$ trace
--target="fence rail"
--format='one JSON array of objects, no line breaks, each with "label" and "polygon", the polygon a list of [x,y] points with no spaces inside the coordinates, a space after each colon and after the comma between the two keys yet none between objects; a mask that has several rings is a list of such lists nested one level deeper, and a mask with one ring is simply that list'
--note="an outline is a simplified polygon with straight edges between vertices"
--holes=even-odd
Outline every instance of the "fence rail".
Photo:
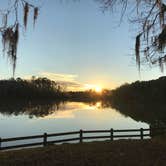
[{"label": "fence rail", "polygon": [[[36,146],[43,145],[41,146],[46,146],[52,144],[59,143],[63,143],[71,141],[78,141],[82,144],[83,140],[102,139],[108,139],[112,141],[116,138],[138,138],[143,139],[148,136],[151,137],[153,132],[151,128],[146,128],[148,129],[139,128],[141,129],[132,129],[116,130],[112,129],[108,130],[82,130],[70,132],[56,133],[49,134],[45,133],[41,135],[28,136],[22,137],[4,138],[0,138],[0,150],[4,150],[11,149],[29,147]],[[16,141],[27,140],[35,140],[37,139],[42,139],[42,141],[23,144],[14,145],[6,146],[4,148],[3,143]],[[75,135],[78,135],[72,138],[57,139],[53,140],[48,140],[49,138],[63,136],[71,136]],[[98,133],[107,133],[110,135],[86,135],[89,134],[96,134]],[[155,131],[158,130],[166,131],[166,128],[157,128],[159,129],[155,129]],[[145,132],[146,130],[146,134]]]}]

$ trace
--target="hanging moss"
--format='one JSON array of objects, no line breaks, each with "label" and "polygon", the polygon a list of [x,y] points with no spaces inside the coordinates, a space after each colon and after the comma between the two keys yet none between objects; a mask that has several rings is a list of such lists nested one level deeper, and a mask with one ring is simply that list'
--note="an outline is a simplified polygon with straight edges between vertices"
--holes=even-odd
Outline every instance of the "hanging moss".
[{"label": "hanging moss", "polygon": [[141,34],[140,34],[136,36],[135,48],[136,62],[138,66],[139,72],[140,70],[140,42]]},{"label": "hanging moss", "polygon": [[[10,10],[5,10],[0,12],[1,20],[2,20],[2,24],[0,28],[0,32],[2,37],[2,43],[3,53],[5,57],[6,55],[8,59],[12,65],[13,71],[13,77],[15,72],[16,67],[17,55],[18,42],[19,38],[19,28],[22,23],[25,29],[27,28],[28,17],[30,9],[33,9],[33,18],[34,26],[38,17],[38,11],[39,11],[38,7],[37,7],[25,0],[15,0],[13,5]],[[20,7],[22,8],[23,12],[23,21],[21,22],[19,18]],[[11,20],[10,17],[14,12],[14,14],[15,18]],[[9,20],[11,21],[8,21]]]},{"label": "hanging moss", "polygon": [[37,8],[39,7],[35,7],[34,10],[34,14],[33,21],[34,27],[38,16],[39,9]]},{"label": "hanging moss", "polygon": [[10,27],[4,30],[2,34],[3,50],[5,55],[6,52],[8,58],[12,64],[13,68],[13,74],[14,76],[16,66],[17,54],[18,41],[19,37],[19,25],[18,23],[14,26],[16,27]]},{"label": "hanging moss", "polygon": [[162,73],[164,71],[164,67],[163,63],[162,58],[159,58],[158,62],[159,60],[159,66]]},{"label": "hanging moss", "polygon": [[158,49],[159,51],[163,51],[164,48],[166,44],[166,26],[165,26],[160,34],[159,33],[158,40]]},{"label": "hanging moss", "polygon": [[28,18],[29,10],[29,4],[27,3],[25,3],[24,10],[24,26],[26,30]]}]

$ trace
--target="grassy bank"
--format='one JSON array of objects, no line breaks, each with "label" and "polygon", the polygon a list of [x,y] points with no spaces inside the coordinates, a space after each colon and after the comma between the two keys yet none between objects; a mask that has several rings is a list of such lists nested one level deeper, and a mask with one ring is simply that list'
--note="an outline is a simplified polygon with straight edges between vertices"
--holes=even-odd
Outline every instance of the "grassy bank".
[{"label": "grassy bank", "polygon": [[127,166],[164,166],[166,162],[166,144],[165,139],[161,140],[162,139],[158,140],[120,140],[111,142],[107,141],[101,142],[96,142],[77,144],[66,144],[60,145],[50,146],[43,148],[25,149],[23,150],[0,152],[0,166],[56,166],[62,165],[69,166],[111,166],[122,166],[120,165]]}]

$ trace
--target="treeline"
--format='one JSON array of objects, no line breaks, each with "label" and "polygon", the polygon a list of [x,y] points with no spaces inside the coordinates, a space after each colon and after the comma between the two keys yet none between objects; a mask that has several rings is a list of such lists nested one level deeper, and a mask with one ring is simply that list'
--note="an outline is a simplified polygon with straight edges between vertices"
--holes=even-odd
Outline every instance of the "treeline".
[{"label": "treeline", "polygon": [[166,116],[166,77],[160,77],[160,78],[156,80],[144,81],[137,81],[133,83],[129,84],[125,84],[121,86],[116,89],[111,91],[111,95],[108,96],[108,105],[110,104],[111,107],[117,110],[121,113],[134,119],[137,121],[142,121],[148,123],[152,125],[155,125],[156,121],[162,122],[162,123],[166,125],[166,120],[165,122]]},{"label": "treeline", "polygon": [[59,83],[56,82],[44,77],[44,78],[38,77],[40,78],[32,77],[33,78],[29,80],[21,79],[21,78],[5,80],[0,80],[0,98],[1,100],[8,99],[6,100],[15,99],[23,100],[44,99],[50,99],[64,101],[68,100],[69,101],[92,101],[101,100],[103,97],[107,92],[106,90],[101,94],[98,93],[92,90],[84,91],[78,91],[74,92],[70,91],[65,91],[65,87]]},{"label": "treeline", "polygon": [[0,98],[7,99],[17,99],[24,99],[43,98],[62,98],[63,96],[63,87],[59,84],[53,81],[46,78],[38,78],[32,77],[32,79],[30,80],[21,79],[21,78],[5,80],[0,80]]},{"label": "treeline", "polygon": [[166,77],[160,77],[160,78],[156,80],[144,81],[137,81],[133,83],[129,84],[125,84],[114,90],[112,90],[111,94],[109,97],[112,103],[139,103],[146,104],[161,103],[165,103],[166,101]]},{"label": "treeline", "polygon": [[97,93],[97,92],[93,90],[81,91],[70,92],[66,92],[68,100],[76,101],[80,101],[85,102],[92,101],[105,100],[110,93],[110,91],[105,89],[105,90],[102,91],[102,93]]}]

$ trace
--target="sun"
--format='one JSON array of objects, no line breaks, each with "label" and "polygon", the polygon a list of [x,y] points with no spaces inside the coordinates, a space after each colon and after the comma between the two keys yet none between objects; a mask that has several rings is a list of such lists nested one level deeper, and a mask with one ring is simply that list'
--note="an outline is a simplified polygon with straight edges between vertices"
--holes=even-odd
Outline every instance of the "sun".
[{"label": "sun", "polygon": [[102,91],[102,87],[101,86],[97,86],[93,89],[98,93],[101,93]]},{"label": "sun", "polygon": [[97,93],[101,93],[103,90],[103,89],[100,85],[90,84],[85,84],[85,89],[88,90],[92,90]]}]

